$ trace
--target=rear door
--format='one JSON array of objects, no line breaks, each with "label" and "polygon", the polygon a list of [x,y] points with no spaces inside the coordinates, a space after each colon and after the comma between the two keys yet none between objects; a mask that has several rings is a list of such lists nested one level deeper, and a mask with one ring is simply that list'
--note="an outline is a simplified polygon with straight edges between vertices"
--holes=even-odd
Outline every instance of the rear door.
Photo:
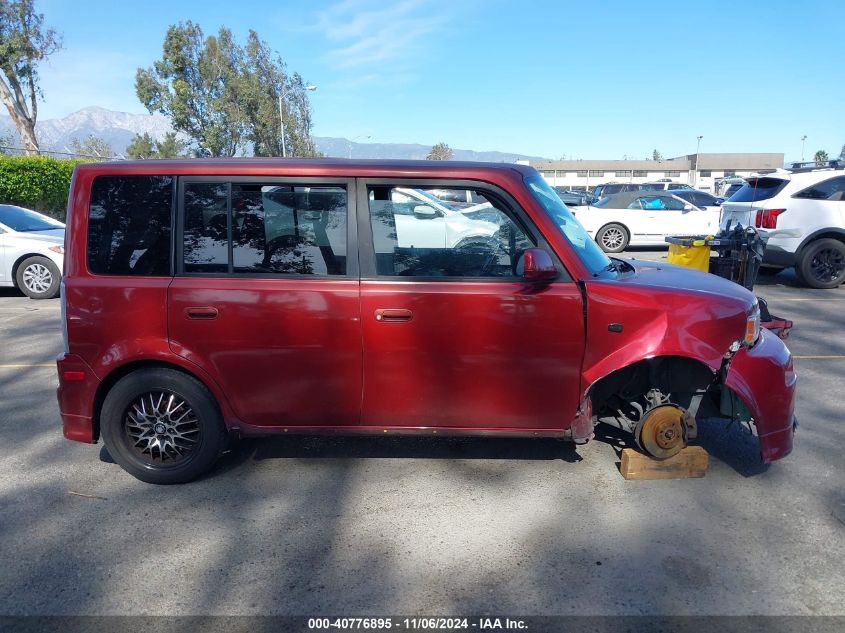
[{"label": "rear door", "polygon": [[358,269],[356,253],[355,192],[353,180],[333,178],[195,178],[181,177],[178,189],[177,273],[168,291],[168,320],[171,349],[203,369],[219,383],[240,421],[256,427],[289,426],[327,426],[356,424],[359,418],[361,390],[361,342]]},{"label": "rear door", "polygon": [[[561,431],[573,420],[579,400],[579,372],[585,342],[581,294],[576,284],[567,278],[562,267],[560,281],[542,285],[528,284],[515,275],[514,265],[525,248],[535,245],[547,246],[524,212],[503,191],[484,185],[437,180],[417,183],[419,187],[473,189],[492,203],[483,220],[478,220],[474,236],[468,220],[466,239],[438,248],[410,248],[397,241],[395,226],[400,211],[391,202],[391,189],[405,185],[401,180],[360,180],[358,184],[362,275],[361,288],[364,367],[362,426],[374,427]],[[499,227],[490,235],[490,226]]]}]

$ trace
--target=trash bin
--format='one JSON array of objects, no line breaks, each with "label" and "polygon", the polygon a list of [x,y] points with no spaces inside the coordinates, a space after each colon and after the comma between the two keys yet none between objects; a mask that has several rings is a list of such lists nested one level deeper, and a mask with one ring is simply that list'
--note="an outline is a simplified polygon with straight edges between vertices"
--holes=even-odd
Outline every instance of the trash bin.
[{"label": "trash bin", "polygon": [[668,262],[674,264],[696,269],[705,272],[710,272],[710,245],[704,239],[666,238],[670,242],[668,254]]}]

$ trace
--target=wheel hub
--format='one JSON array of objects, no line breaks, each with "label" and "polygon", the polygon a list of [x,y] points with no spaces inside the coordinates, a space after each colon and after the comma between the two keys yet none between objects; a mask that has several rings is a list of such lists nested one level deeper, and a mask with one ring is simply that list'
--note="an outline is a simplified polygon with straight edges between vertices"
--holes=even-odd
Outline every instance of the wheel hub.
[{"label": "wheel hub", "polygon": [[145,459],[157,464],[164,462],[172,464],[188,459],[200,438],[200,430],[198,418],[186,401],[175,394],[161,391],[144,393],[131,403],[124,416],[124,428],[126,441],[131,450]]},{"label": "wheel hub", "polygon": [[52,275],[48,268],[41,264],[32,264],[25,269],[23,273],[23,281],[26,287],[31,291],[37,293],[42,293],[47,291],[52,284]]},{"label": "wheel hub", "polygon": [[638,425],[636,436],[637,441],[640,448],[656,459],[666,459],[680,452],[686,444],[685,419],[685,414],[684,410],[674,405],[669,404],[656,407],[647,412]]}]

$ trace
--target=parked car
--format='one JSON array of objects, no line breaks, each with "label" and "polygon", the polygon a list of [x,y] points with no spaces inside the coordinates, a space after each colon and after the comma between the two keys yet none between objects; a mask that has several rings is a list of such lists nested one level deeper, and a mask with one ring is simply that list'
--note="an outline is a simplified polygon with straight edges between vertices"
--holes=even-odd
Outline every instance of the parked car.
[{"label": "parked car", "polygon": [[0,205],[0,286],[14,286],[33,299],[45,299],[54,298],[59,293],[64,254],[64,224],[49,217],[28,209],[12,205]]},{"label": "parked car", "polygon": [[[428,161],[214,160],[83,163],[74,169],[70,195],[63,300],[64,351],[58,358],[59,406],[66,438],[95,444],[101,437],[116,463],[141,480],[156,483],[186,482],[208,471],[233,435],[348,433],[487,434],[554,437],[584,443],[601,420],[631,433],[642,450],[660,460],[674,455],[696,437],[697,419],[753,420],[763,461],[782,459],[792,448],[796,380],[789,352],[780,339],[761,328],[757,299],[742,287],[713,275],[669,265],[607,258],[536,169],[520,165]],[[396,190],[427,191],[445,186],[483,195],[499,218],[496,233],[471,245],[426,234],[431,219],[421,220],[403,237],[400,221],[421,206],[393,198]]]},{"label": "parked car", "polygon": [[717,211],[724,201],[724,199],[703,191],[692,189],[680,189],[671,191],[673,195],[702,209]]},{"label": "parked car", "polygon": [[793,171],[781,170],[763,175],[749,177],[746,184],[723,204],[722,226],[733,225],[753,226],[768,239],[763,262],[776,270],[794,266],[799,282],[814,288],[835,288],[845,282],[845,172],[841,166],[830,168],[801,168]]},{"label": "parked car", "polygon": [[462,209],[486,203],[486,199],[482,196],[473,191],[460,189],[454,189],[438,188],[429,190],[429,193],[439,199],[442,203],[446,203],[451,209]]},{"label": "parked car", "polygon": [[591,199],[591,203],[594,204],[599,200],[604,197],[615,194],[625,192],[636,191],[640,190],[641,185],[633,183],[618,183],[613,182],[597,185],[593,190]]},{"label": "parked car", "polygon": [[668,192],[646,191],[635,191],[613,195],[603,198],[584,211],[576,211],[576,216],[588,233],[605,252],[619,253],[628,246],[665,245],[665,236],[699,235],[717,232],[719,227],[719,209],[700,208]]},{"label": "parked car", "polygon": [[575,206],[582,206],[590,203],[590,198],[586,192],[568,189],[561,187],[554,187],[553,189],[565,204]]},{"label": "parked car", "polygon": [[683,183],[678,183],[667,180],[662,180],[660,181],[644,183],[638,186],[641,190],[652,191],[664,191],[687,190],[693,189],[690,185]]}]

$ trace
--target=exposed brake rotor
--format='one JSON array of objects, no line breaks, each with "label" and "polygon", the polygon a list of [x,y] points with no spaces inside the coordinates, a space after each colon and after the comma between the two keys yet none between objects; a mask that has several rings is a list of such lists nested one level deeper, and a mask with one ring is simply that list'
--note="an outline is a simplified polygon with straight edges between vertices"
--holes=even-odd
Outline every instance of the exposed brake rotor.
[{"label": "exposed brake rotor", "polygon": [[[672,404],[664,404],[647,411],[637,425],[634,435],[637,443],[640,448],[651,456],[657,459],[666,459],[677,454],[685,447],[687,442],[689,421],[690,415],[682,408]],[[695,427],[693,426],[689,435],[695,437]]]}]

